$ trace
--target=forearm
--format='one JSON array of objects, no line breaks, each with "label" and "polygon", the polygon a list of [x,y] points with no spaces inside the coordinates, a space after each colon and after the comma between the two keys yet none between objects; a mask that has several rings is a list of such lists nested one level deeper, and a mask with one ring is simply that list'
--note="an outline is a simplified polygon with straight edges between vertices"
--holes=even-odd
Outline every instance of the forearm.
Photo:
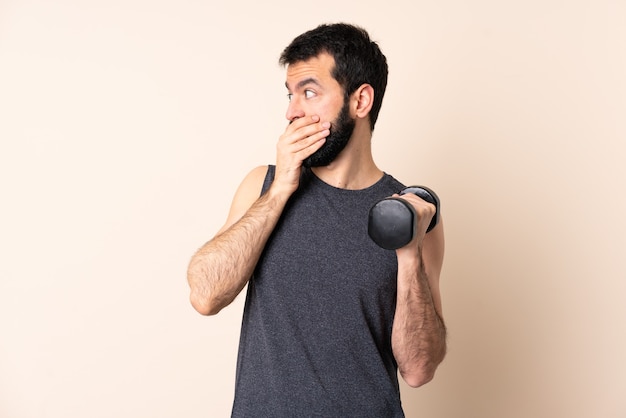
[{"label": "forearm", "polygon": [[274,228],[286,203],[287,197],[272,194],[268,192],[259,198],[241,218],[231,226],[208,242],[195,253],[189,264],[187,275],[191,291],[190,299],[193,306],[197,311],[205,315],[213,315],[232,302],[245,286],[252,274],[267,240]]},{"label": "forearm", "polygon": [[397,303],[392,333],[392,347],[401,375],[410,386],[416,387],[424,384],[431,380],[437,367],[445,357],[446,349],[446,329],[441,315],[437,310],[420,250],[416,256],[408,257],[398,257],[398,278]]}]

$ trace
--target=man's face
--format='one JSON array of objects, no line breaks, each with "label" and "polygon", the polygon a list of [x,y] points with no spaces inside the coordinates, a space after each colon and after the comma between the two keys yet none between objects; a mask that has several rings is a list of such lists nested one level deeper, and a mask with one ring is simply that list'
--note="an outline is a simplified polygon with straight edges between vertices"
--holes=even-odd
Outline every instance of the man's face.
[{"label": "man's face", "polygon": [[331,74],[335,64],[333,56],[323,53],[308,60],[290,64],[287,69],[287,76],[286,85],[290,102],[286,115],[287,119],[291,122],[301,117],[317,115],[322,122],[330,122],[330,133],[322,147],[303,161],[303,166],[312,167],[326,166],[333,162],[346,146],[355,128],[355,119],[351,118],[349,104],[345,97],[343,88]]},{"label": "man's face", "polygon": [[348,103],[344,99],[344,104],[339,114],[333,123],[331,122],[330,134],[326,137],[326,141],[322,147],[302,162],[305,167],[316,167],[329,165],[341,152],[347,144],[354,130],[355,124],[355,120],[350,117]]}]

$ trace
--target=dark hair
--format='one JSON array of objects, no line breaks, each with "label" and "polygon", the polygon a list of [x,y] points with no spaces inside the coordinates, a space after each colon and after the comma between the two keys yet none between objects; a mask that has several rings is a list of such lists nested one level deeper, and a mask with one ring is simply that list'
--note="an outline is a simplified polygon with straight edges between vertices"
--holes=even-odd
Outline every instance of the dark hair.
[{"label": "dark hair", "polygon": [[370,126],[373,131],[380,110],[387,83],[388,71],[387,61],[376,42],[372,41],[366,31],[358,26],[342,23],[323,24],[298,36],[285,48],[280,57],[279,63],[283,66],[311,59],[322,53],[327,53],[334,57],[335,65],[332,75],[344,89],[346,99],[364,83],[371,85],[374,91],[374,99],[370,113]]}]

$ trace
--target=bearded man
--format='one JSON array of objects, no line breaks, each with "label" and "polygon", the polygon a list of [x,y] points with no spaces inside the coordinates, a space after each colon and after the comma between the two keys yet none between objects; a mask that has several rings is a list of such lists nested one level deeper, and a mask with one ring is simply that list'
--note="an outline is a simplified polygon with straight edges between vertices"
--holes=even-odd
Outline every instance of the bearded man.
[{"label": "bearded man", "polygon": [[[426,234],[436,207],[413,194],[397,195],[406,186],[377,166],[372,155],[371,140],[387,84],[388,68],[386,58],[364,29],[350,24],[321,25],[295,38],[282,53],[280,61],[286,68],[286,85],[289,101],[286,116],[288,123],[278,141],[276,163],[252,169],[242,181],[234,197],[224,226],[192,256],[188,269],[191,303],[200,314],[213,315],[229,304],[247,286],[238,357],[233,417],[403,417],[398,374],[413,388],[429,382],[446,353],[446,336],[439,285],[444,253],[443,221]],[[369,238],[366,227],[369,210],[380,199],[395,195],[411,204],[418,218],[413,240],[397,250],[382,249]]]}]

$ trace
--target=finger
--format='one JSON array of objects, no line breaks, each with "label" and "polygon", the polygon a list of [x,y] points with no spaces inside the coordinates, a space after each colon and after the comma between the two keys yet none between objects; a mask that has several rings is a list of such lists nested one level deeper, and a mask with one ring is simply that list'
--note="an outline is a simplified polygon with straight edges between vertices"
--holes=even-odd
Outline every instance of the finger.
[{"label": "finger", "polygon": [[292,143],[293,151],[296,152],[307,149],[312,146],[317,146],[318,148],[322,146],[325,139],[330,133],[329,129],[324,129],[320,131],[315,131],[304,137]]},{"label": "finger", "polygon": [[314,153],[321,148],[324,144],[326,140],[326,136],[321,136],[315,135],[304,140],[299,143],[299,145],[302,144],[302,146],[295,152],[298,160],[302,161]]},{"label": "finger", "polygon": [[322,131],[328,130],[330,127],[330,122],[320,122],[318,117],[312,117],[302,122],[299,120],[294,121],[293,124],[288,127],[285,133],[285,140],[289,143],[295,142],[306,138],[316,134]]},{"label": "finger", "polygon": [[299,118],[289,121],[286,130],[292,132],[302,128],[308,125],[311,125],[319,122],[321,118],[317,115],[310,115],[312,116],[307,116]]}]

